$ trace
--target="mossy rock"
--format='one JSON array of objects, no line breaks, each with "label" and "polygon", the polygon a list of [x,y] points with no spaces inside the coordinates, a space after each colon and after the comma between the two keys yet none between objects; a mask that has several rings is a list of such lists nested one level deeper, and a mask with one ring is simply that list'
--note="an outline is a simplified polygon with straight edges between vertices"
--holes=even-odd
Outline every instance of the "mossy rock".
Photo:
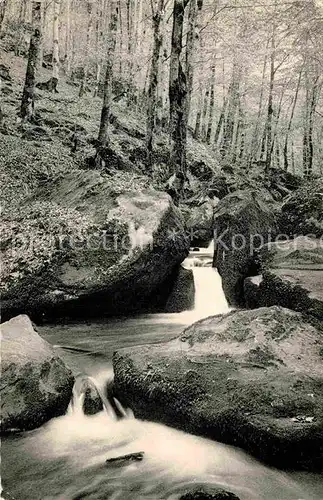
[{"label": "mossy rock", "polygon": [[206,436],[210,438],[243,448],[255,456],[278,467],[317,470],[321,468],[323,457],[323,380],[322,361],[323,331],[318,322],[305,320],[301,314],[276,306],[268,308],[237,311],[201,320],[185,330],[180,337],[167,343],[120,350],[114,355],[115,389],[118,398],[127,406],[133,409],[137,417],[159,421],[192,433]]}]

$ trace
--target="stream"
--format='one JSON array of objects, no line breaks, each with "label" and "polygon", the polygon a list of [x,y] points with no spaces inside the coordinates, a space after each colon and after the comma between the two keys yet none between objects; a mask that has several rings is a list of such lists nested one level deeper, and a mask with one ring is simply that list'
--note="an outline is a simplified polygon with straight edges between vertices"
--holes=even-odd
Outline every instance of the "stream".
[{"label": "stream", "polygon": [[[79,499],[144,500],[176,500],[193,485],[215,485],[233,492],[242,500],[323,500],[323,477],[317,474],[284,472],[264,465],[240,449],[182,432],[160,424],[135,419],[130,409],[125,409],[126,417],[118,420],[113,413],[104,411],[94,416],[85,416],[82,411],[76,410],[76,400],[65,416],[53,419],[39,429],[6,437],[2,441],[2,484],[5,492],[11,493],[4,499],[25,500],[75,500]],[[179,335],[188,324],[208,315],[229,311],[223,294],[219,274],[194,254],[183,264],[193,269],[196,291],[194,310],[176,314],[141,315],[137,317],[86,322],[49,325],[37,328],[42,337],[56,347],[58,353],[77,375],[90,376],[99,388],[103,388],[107,381],[112,378],[112,356],[114,351],[123,347],[167,341]],[[106,464],[105,460],[134,452],[145,452],[143,461],[123,464]],[[74,400],[81,396],[74,393]]]}]

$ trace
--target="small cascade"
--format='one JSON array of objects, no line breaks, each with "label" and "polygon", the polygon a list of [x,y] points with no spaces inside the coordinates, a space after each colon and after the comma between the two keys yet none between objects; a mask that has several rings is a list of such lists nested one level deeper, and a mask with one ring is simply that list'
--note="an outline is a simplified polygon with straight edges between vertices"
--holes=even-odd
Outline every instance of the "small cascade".
[{"label": "small cascade", "polygon": [[213,315],[229,313],[229,307],[222,288],[222,281],[220,276],[216,269],[212,267],[214,250],[214,242],[212,241],[208,248],[197,248],[193,249],[183,263],[183,267],[192,270],[194,279],[195,291],[195,303],[194,310],[189,312],[181,313],[186,315],[188,319],[195,321]]},{"label": "small cascade", "polygon": [[104,411],[107,417],[113,422],[115,422],[123,418],[134,418],[132,410],[123,408],[122,404],[114,397],[109,398],[109,390],[113,381],[110,376],[107,380],[106,378],[104,385],[92,377],[83,375],[78,375],[73,388],[72,398],[67,411],[67,415],[77,417],[84,417],[84,405],[86,392],[88,388],[93,389],[101,399]]}]

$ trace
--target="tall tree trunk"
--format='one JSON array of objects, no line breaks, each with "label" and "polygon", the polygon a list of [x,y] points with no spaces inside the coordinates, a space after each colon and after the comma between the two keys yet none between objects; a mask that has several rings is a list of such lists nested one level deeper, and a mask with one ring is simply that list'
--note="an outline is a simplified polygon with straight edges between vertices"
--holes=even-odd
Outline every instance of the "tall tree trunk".
[{"label": "tall tree trunk", "polygon": [[134,35],[134,20],[135,8],[134,4],[135,0],[127,0],[126,6],[127,8],[127,21],[128,43],[127,47],[128,57],[128,86],[127,105],[130,106],[133,101],[133,90],[134,68],[134,49],[133,51],[134,43],[133,39]]},{"label": "tall tree trunk", "polygon": [[260,123],[260,119],[262,114],[263,104],[264,89],[266,69],[267,65],[267,53],[269,42],[268,40],[266,48],[266,53],[263,64],[262,76],[259,101],[258,110],[255,127],[252,138],[250,151],[248,163],[248,167],[250,167],[252,163],[256,158],[257,153],[259,145],[258,138]]},{"label": "tall tree trunk", "polygon": [[286,133],[283,151],[284,163],[284,169],[287,173],[288,169],[288,144],[289,136],[291,129],[295,111],[297,101],[299,92],[302,74],[302,69],[299,74],[299,77],[297,83],[295,94],[293,101],[291,113]]},{"label": "tall tree trunk", "polygon": [[184,18],[185,10],[187,3],[182,0],[174,0],[173,17],[173,23],[171,43],[170,69],[169,88],[170,114],[170,137],[171,141],[170,154],[170,164],[175,174],[174,186],[172,189],[172,196],[177,203],[183,193],[184,184],[186,179],[186,152],[187,126],[185,122],[186,112],[186,103],[187,91],[185,74],[183,70],[181,61]]},{"label": "tall tree trunk", "polygon": [[199,86],[198,100],[197,109],[196,120],[195,125],[194,136],[196,139],[200,139],[201,133],[201,126],[202,110],[203,96],[203,92],[201,83],[200,81]]},{"label": "tall tree trunk", "polygon": [[65,49],[64,62],[65,72],[68,76],[69,75],[70,69],[70,48],[71,42],[70,44],[71,36],[71,21],[70,11],[71,9],[70,0],[66,0],[66,23],[65,44]]},{"label": "tall tree trunk", "polygon": [[266,135],[266,171],[268,171],[271,165],[272,149],[272,132],[273,108],[273,96],[275,73],[275,64],[276,40],[275,42],[276,31],[275,20],[273,23],[271,42],[270,63],[270,72],[269,91],[267,112]]},{"label": "tall tree trunk", "polygon": [[104,85],[104,89],[103,104],[101,114],[100,126],[98,138],[97,155],[96,154],[97,165],[102,165],[104,160],[104,151],[108,145],[108,130],[112,97],[113,70],[115,54],[117,32],[118,18],[118,2],[115,0],[111,0],[111,11],[109,31],[109,37],[107,51],[106,69]]},{"label": "tall tree trunk", "polygon": [[218,146],[220,136],[224,121],[224,117],[225,117],[228,99],[225,96],[223,103],[220,114],[216,129],[215,133],[214,142],[215,146]]},{"label": "tall tree trunk", "polygon": [[214,118],[215,96],[215,63],[213,63],[211,70],[210,91],[210,98],[209,113],[207,129],[206,136],[206,141],[209,145],[211,143],[211,139],[213,122]]},{"label": "tall tree trunk", "polygon": [[160,53],[162,42],[161,24],[164,7],[164,0],[158,0],[158,4],[155,12],[152,13],[153,22],[154,41],[152,58],[149,78],[148,95],[147,122],[147,162],[150,167],[152,167],[153,138],[154,134],[156,117],[157,97],[158,75]]},{"label": "tall tree trunk", "polygon": [[188,125],[190,111],[192,91],[193,89],[194,67],[194,61],[195,47],[197,40],[199,36],[196,29],[198,26],[198,21],[202,10],[203,4],[203,0],[190,0],[189,6],[188,19],[188,29],[186,39],[185,65],[186,87],[186,99],[185,120]]},{"label": "tall tree trunk", "polygon": [[283,99],[288,83],[287,83],[282,86],[282,88],[280,98],[275,118],[275,127],[273,133],[272,131],[271,151],[271,158],[275,150],[275,142],[277,138],[278,132],[278,128],[281,113],[282,109]]},{"label": "tall tree trunk", "polygon": [[225,157],[233,152],[234,145],[233,143],[234,133],[236,125],[237,114],[239,103],[240,98],[239,94],[240,90],[240,85],[241,69],[237,62],[234,61],[232,73],[232,77],[228,92],[228,97],[227,112],[224,118],[223,129],[223,133],[221,146],[220,150],[223,157]]},{"label": "tall tree trunk", "polygon": [[56,91],[59,78],[59,68],[60,64],[59,55],[59,26],[60,4],[60,0],[53,0],[54,13],[53,20],[53,52],[52,61],[53,71],[52,76],[53,86],[53,90]]},{"label": "tall tree trunk", "polygon": [[8,3],[8,0],[3,0],[1,4],[0,5],[0,33],[1,33],[4,20],[6,12],[6,8]]},{"label": "tall tree trunk", "polygon": [[[103,4],[103,0],[99,0],[97,9],[96,29],[95,31],[96,37],[95,41],[96,45],[96,67],[95,86],[93,95],[96,97],[98,93],[100,84],[102,66],[101,47],[102,42],[103,38],[103,11],[104,7]],[[119,11],[120,9],[120,0],[119,1]],[[121,12],[120,14],[120,23],[121,21]]]},{"label": "tall tree trunk", "polygon": [[123,56],[122,58],[123,50],[123,38],[124,34],[123,33],[123,24],[122,13],[121,0],[119,0],[118,8],[119,10],[119,51],[120,55],[119,60],[119,71],[120,79],[122,79],[123,75]]},{"label": "tall tree trunk", "polygon": [[201,137],[204,142],[206,140],[207,130],[207,115],[209,100],[210,93],[210,89],[208,88],[207,88],[204,96],[202,114],[202,128]]},{"label": "tall tree trunk", "polygon": [[307,119],[305,120],[304,135],[304,153],[303,151],[304,159],[304,173],[306,177],[311,177],[313,173],[313,159],[314,155],[313,138],[313,133],[314,115],[319,95],[320,95],[321,85],[319,83],[320,76],[315,76],[312,86],[309,88],[307,88],[306,103],[307,113],[306,111]]},{"label": "tall tree trunk", "polygon": [[82,97],[86,91],[87,82],[88,78],[89,66],[89,54],[91,37],[92,29],[92,0],[87,1],[87,13],[88,23],[87,27],[86,46],[84,57],[84,61],[83,76],[81,82],[79,93],[79,97]]},{"label": "tall tree trunk", "polygon": [[34,30],[30,40],[28,59],[25,81],[22,97],[20,112],[20,115],[22,122],[33,119],[34,113],[34,103],[35,91],[36,75],[39,59],[39,53],[41,42],[41,1],[33,1],[32,6],[32,24]]}]

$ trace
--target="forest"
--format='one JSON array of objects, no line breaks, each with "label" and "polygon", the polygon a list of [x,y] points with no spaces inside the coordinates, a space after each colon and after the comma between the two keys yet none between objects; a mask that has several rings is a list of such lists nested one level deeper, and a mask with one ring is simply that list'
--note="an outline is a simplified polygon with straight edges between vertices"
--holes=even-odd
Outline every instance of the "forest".
[{"label": "forest", "polygon": [[[84,94],[103,98],[100,126],[96,141],[96,165],[104,160],[104,150],[109,144],[109,118],[111,107],[121,100],[127,110],[143,113],[146,124],[146,169],[151,171],[158,166],[154,158],[155,143],[161,131],[169,134],[169,158],[164,176],[177,174],[176,187],[181,191],[187,178],[186,147],[188,137],[193,137],[209,146],[217,164],[222,168],[228,168],[243,176],[257,165],[264,175],[273,167],[307,177],[322,174],[323,111],[321,98],[323,38],[322,4],[311,0],[286,2],[235,0],[231,2],[220,0],[149,1],[139,0],[78,0],[24,1],[2,0],[1,5],[1,43],[4,50],[30,57],[20,113],[21,120],[31,120],[38,107],[34,105],[34,86],[58,93],[61,78],[77,87],[80,100]],[[52,77],[47,82],[38,82],[37,66],[52,68]]]},{"label": "forest", "polygon": [[323,500],[323,95],[323,0],[0,0],[0,110],[1,398],[2,471],[1,500]]}]

